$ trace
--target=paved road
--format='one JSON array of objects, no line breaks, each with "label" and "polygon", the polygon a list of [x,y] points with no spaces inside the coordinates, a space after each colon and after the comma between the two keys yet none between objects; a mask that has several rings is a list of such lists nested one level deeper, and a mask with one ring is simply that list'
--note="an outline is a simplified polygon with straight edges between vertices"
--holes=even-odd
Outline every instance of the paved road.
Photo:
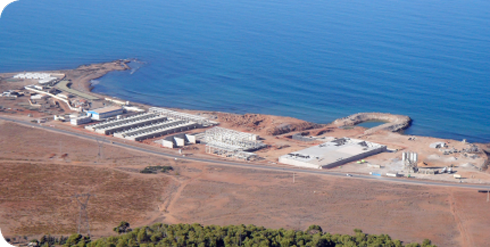
[{"label": "paved road", "polygon": [[[282,172],[293,173],[314,174],[327,176],[340,177],[347,179],[358,179],[375,181],[390,182],[427,186],[453,187],[471,189],[481,189],[490,190],[490,185],[467,184],[463,183],[455,183],[439,182],[424,180],[420,180],[404,178],[399,178],[383,177],[367,175],[353,175],[352,177],[348,177],[345,173],[332,172],[325,170],[314,170],[291,167],[280,167],[249,163],[243,163],[219,160],[207,158],[183,157],[179,155],[166,153],[161,151],[153,150],[149,147],[148,148],[138,147],[120,142],[113,142],[112,145],[160,156],[198,162],[237,167],[252,169],[257,169]],[[47,126],[2,116],[0,116],[0,119],[7,121],[60,133],[87,139],[98,140],[103,142],[110,143],[114,140],[104,137],[97,137],[85,134],[54,128]]]}]

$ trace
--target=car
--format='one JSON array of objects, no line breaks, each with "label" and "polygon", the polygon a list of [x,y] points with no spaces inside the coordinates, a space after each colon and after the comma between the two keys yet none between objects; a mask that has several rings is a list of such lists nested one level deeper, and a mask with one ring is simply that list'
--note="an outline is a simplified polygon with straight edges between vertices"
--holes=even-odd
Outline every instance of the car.
[{"label": "car", "polygon": [[352,175],[350,174],[346,174],[347,177],[352,177]]}]

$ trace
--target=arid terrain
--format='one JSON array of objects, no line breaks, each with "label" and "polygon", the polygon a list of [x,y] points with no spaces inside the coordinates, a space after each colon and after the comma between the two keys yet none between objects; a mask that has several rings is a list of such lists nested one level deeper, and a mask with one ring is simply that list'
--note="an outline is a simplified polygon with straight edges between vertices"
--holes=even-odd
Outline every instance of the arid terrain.
[{"label": "arid terrain", "polygon": [[[73,137],[1,121],[0,130],[0,215],[2,231],[7,236],[26,236],[34,237],[40,234],[69,234],[76,230],[79,208],[72,196],[78,193],[91,193],[96,195],[89,200],[87,209],[94,237],[111,234],[111,229],[121,220],[129,221],[133,227],[159,222],[171,223],[234,224],[253,224],[276,228],[303,229],[312,224],[321,225],[324,230],[334,233],[351,233],[355,227],[374,234],[385,233],[407,242],[418,241],[428,238],[440,246],[488,246],[490,239],[486,233],[490,214],[487,209],[486,195],[473,190],[406,185],[362,180],[354,178],[342,178],[297,174],[293,184],[293,174],[260,170],[238,168],[171,160],[157,156],[150,156],[105,144],[100,155],[97,142]],[[175,170],[167,174],[142,174],[138,171],[149,165],[172,165]]]}]

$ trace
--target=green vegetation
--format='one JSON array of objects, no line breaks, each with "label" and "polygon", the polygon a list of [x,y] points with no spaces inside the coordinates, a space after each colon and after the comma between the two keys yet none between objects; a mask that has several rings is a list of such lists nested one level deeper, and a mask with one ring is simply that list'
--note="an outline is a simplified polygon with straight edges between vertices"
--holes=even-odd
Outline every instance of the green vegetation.
[{"label": "green vegetation", "polygon": [[59,238],[53,237],[49,235],[48,236],[44,235],[39,241],[38,244],[41,246],[45,246],[62,245],[67,243],[68,237],[64,237],[62,236]]},{"label": "green vegetation", "polygon": [[130,232],[133,230],[130,228],[130,224],[128,222],[122,221],[118,226],[113,229],[113,231],[119,234],[124,233]]},{"label": "green vegetation", "polygon": [[140,173],[153,174],[159,173],[157,172],[159,171],[165,173],[170,172],[168,171],[173,171],[173,167],[171,166],[147,166],[149,167],[145,167],[142,171],[141,169]]},{"label": "green vegetation", "polygon": [[169,246],[176,247],[204,247],[239,246],[260,247],[264,246],[277,247],[303,246],[348,247],[397,247],[401,246],[412,247],[433,247],[430,240],[424,240],[422,244],[412,243],[405,245],[400,241],[391,239],[390,236],[384,234],[378,235],[372,235],[366,234],[358,229],[354,229],[354,235],[345,235],[324,233],[321,227],[316,225],[312,225],[305,231],[300,231],[280,229],[268,229],[251,225],[226,226],[222,227],[214,225],[208,226],[203,226],[199,224],[180,224],[170,225],[158,223],[153,225],[134,229],[128,232],[129,227],[129,223],[125,222],[113,229],[118,233],[127,232],[121,235],[102,238],[91,242],[89,238],[76,234],[70,236],[66,241],[63,246],[93,247],[124,247],[122,246],[159,247]]}]

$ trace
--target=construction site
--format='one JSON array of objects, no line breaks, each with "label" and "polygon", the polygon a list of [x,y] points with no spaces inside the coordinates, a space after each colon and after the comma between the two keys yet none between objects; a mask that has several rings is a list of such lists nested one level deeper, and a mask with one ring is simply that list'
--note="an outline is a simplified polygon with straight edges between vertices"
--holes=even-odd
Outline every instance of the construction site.
[{"label": "construction site", "polygon": [[256,154],[252,152],[267,146],[258,140],[258,135],[249,133],[246,133],[220,127],[215,127],[210,129],[205,132],[204,139],[200,142],[206,144],[205,149],[206,153],[209,154],[225,157],[230,157],[238,159],[247,160],[258,158]]},{"label": "construction site", "polygon": [[[126,140],[135,141],[141,141],[149,139],[158,139],[153,142],[159,144],[163,147],[172,148],[183,147],[186,145],[199,143],[205,145],[205,153],[224,157],[245,160],[251,160],[259,157],[253,152],[267,146],[260,141],[258,134],[246,133],[220,127],[213,127],[219,123],[197,115],[179,112],[163,108],[151,107],[148,112],[124,117],[122,116],[95,124],[87,125],[83,128],[94,132]],[[211,127],[212,127],[197,135],[184,132]]]}]

